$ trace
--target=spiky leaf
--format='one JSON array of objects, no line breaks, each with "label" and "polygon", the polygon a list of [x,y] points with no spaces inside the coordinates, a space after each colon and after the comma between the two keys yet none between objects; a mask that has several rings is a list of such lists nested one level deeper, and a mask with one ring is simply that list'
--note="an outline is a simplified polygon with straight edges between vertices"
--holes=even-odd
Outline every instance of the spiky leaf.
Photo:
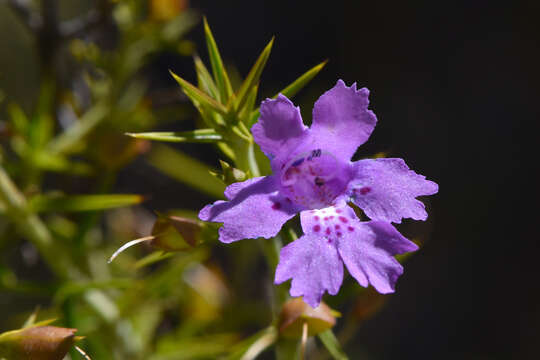
[{"label": "spiky leaf", "polygon": [[232,87],[216,43],[209,26],[205,17],[204,20],[204,27],[207,45],[214,78],[220,93],[220,100],[225,103],[229,100],[233,93]]},{"label": "spiky leaf", "polygon": [[274,42],[274,38],[273,37],[264,49],[259,57],[251,69],[243,83],[240,88],[237,94],[235,101],[235,109],[241,110],[244,105],[247,101],[251,92],[252,88],[258,84],[260,77],[268,59]]},{"label": "spiky leaf", "polygon": [[202,143],[211,143],[223,140],[222,136],[213,129],[197,129],[197,130],[181,132],[156,132],[134,133],[126,133],[126,135],[136,138],[150,140],[168,142],[179,142]]},{"label": "spiky leaf", "polygon": [[202,106],[207,107],[220,113],[224,115],[227,113],[227,109],[221,104],[216,101],[196,87],[190,83],[186,81],[171,71],[170,72],[173,77],[178,83],[182,88],[186,95],[194,102],[196,106]]}]

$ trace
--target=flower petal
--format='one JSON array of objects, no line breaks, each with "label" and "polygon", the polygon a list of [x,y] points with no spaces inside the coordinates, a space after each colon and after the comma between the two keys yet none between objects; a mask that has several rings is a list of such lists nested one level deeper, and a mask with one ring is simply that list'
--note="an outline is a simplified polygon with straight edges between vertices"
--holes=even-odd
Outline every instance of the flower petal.
[{"label": "flower petal", "polygon": [[438,185],[409,169],[402,159],[394,158],[372,159],[361,160],[353,163],[355,169],[355,177],[348,186],[353,202],[357,205],[373,220],[380,220],[391,222],[400,223],[402,218],[412,218],[416,220],[424,220],[428,217],[423,203],[415,199],[418,196],[435,194],[438,190]]},{"label": "flower petal", "polygon": [[281,94],[275,99],[268,99],[262,102],[260,109],[261,116],[259,118],[258,122],[253,125],[251,129],[255,141],[261,148],[263,152],[272,158],[282,154],[289,154],[301,138],[307,134],[307,128],[303,124],[299,109],[288,98]]},{"label": "flower petal", "polygon": [[403,268],[393,256],[394,255],[419,249],[416,245],[401,235],[391,224],[379,221],[361,222],[357,221],[354,225],[354,231],[345,233],[347,234],[338,242],[338,251],[349,272],[362,286],[367,287],[368,283],[372,285],[379,293],[389,293],[394,292],[395,284],[398,278],[403,272]]},{"label": "flower petal", "polygon": [[213,204],[205,206],[199,213],[199,218],[204,221],[219,222],[224,224],[219,230],[219,240],[226,243],[248,238],[256,238],[260,237],[269,238],[275,236],[280,230],[283,224],[298,212],[290,202],[278,193],[275,178],[271,176],[250,179],[244,182],[231,184],[225,191],[225,195],[231,201],[217,201]]},{"label": "flower petal", "polygon": [[306,234],[281,249],[280,256],[280,261],[277,267],[275,277],[275,283],[279,284],[291,278],[292,278],[290,293],[292,297],[302,296],[305,302],[314,308],[318,306],[325,291],[333,295],[337,294],[342,282],[343,276],[343,266],[336,249],[335,244],[327,242],[324,237],[312,234]]},{"label": "flower petal", "polygon": [[351,87],[347,87],[342,80],[338,80],[337,84],[331,89],[323,94],[314,105],[313,114],[313,123],[311,127],[311,132],[314,138],[314,143],[318,145],[321,149],[331,152],[335,156],[345,160],[349,160],[359,146],[366,142],[374,128],[377,120],[375,115],[368,107],[369,101],[368,99],[369,91],[366,87],[356,91],[356,82]]}]

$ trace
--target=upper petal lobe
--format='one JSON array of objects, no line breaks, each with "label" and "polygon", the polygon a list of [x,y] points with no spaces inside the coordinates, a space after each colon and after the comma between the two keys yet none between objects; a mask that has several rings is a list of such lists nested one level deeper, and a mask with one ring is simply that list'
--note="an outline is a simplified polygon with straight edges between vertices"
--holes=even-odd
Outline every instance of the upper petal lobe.
[{"label": "upper petal lobe", "polygon": [[368,110],[369,100],[368,101],[369,90],[365,88],[356,91],[356,83],[348,88],[343,81],[339,80],[333,88],[323,94],[314,105],[313,114],[313,123],[311,127],[311,132],[315,142],[320,148],[331,152],[336,156],[348,161],[355,152],[357,148],[361,145],[368,139],[376,124],[376,115],[370,110]]},{"label": "upper petal lobe", "polygon": [[354,162],[355,172],[354,179],[350,182],[349,191],[353,201],[358,206],[373,220],[380,220],[391,222],[400,223],[402,218],[412,218],[416,220],[424,220],[428,217],[423,203],[415,199],[418,196],[435,194],[438,190],[437,184],[410,170],[402,159],[392,158],[384,159],[367,159]]},{"label": "upper petal lobe", "polygon": [[224,193],[230,201],[218,201],[203,208],[199,214],[199,218],[204,221],[220,222],[224,224],[219,230],[219,240],[226,243],[248,238],[256,238],[260,237],[269,238],[275,236],[280,230],[283,224],[295,215],[297,211],[289,201],[278,193],[275,178],[271,176],[254,178],[240,183],[231,184]]},{"label": "upper petal lobe", "polygon": [[251,129],[255,142],[260,146],[262,151],[273,158],[281,154],[290,152],[305,134],[307,129],[303,124],[299,109],[284,95],[280,94],[276,99],[268,99],[262,102],[260,109],[261,115],[257,123],[255,123]]}]

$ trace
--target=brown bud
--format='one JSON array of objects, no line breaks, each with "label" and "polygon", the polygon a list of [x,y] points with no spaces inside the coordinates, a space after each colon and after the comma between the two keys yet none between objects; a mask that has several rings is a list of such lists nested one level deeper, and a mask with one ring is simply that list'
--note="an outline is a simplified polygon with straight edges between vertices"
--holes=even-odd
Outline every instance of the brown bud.
[{"label": "brown bud", "polygon": [[0,357],[9,360],[62,360],[69,350],[78,339],[74,335],[77,329],[64,328],[52,326],[35,326],[7,332],[0,334]]},{"label": "brown bud", "polygon": [[285,303],[280,315],[279,326],[280,334],[286,337],[293,337],[298,338],[302,336],[302,328],[305,322],[308,327],[308,335],[312,336],[332,328],[336,322],[336,318],[341,314],[321,302],[317,308],[313,308],[307,304],[300,298],[294,298]]},{"label": "brown bud", "polygon": [[159,216],[154,225],[151,235],[155,237],[151,240],[151,245],[162,250],[169,251],[180,251],[192,248],[198,245],[201,241],[200,233],[201,231],[201,226],[198,221],[192,219],[184,218],[177,216]]},{"label": "brown bud", "polygon": [[192,219],[184,218],[177,216],[165,216],[159,215],[152,229],[152,235],[130,241],[117,249],[109,259],[107,263],[111,263],[117,256],[128,248],[143,242],[147,242],[155,248],[169,252],[189,250],[199,245],[202,241],[201,231],[202,227],[198,221]]}]

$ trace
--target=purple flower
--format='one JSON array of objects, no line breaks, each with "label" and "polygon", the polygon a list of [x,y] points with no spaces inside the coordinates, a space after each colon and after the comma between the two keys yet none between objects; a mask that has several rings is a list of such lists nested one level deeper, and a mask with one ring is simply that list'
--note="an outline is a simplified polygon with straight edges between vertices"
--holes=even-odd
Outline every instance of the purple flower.
[{"label": "purple flower", "polygon": [[[199,216],[201,220],[224,223],[219,230],[219,240],[228,243],[246,238],[273,237],[279,232],[283,224],[299,212],[304,235],[282,248],[275,276],[276,285],[292,278],[290,296],[303,296],[305,301],[313,307],[318,306],[325,291],[335,296],[342,284],[344,263],[352,276],[365,288],[370,284],[381,293],[393,293],[395,284],[404,269],[392,256],[416,250],[417,246],[401,235],[390,222],[400,223],[402,218],[424,220],[428,217],[423,205],[416,197],[438,192],[437,184],[410,170],[402,159],[393,158],[350,161],[356,149],[368,139],[376,124],[376,116],[368,108],[368,89],[356,90],[356,83],[349,88],[340,79],[333,88],[322,95],[314,106],[312,127],[308,128],[303,124],[298,107],[283,95],[274,100],[268,99],[261,104],[261,117],[251,129],[255,140],[265,154],[270,158],[273,174],[230,185],[224,193],[229,201],[218,201],[201,209]],[[360,222],[352,208],[347,205],[348,200],[354,202],[372,221]]]}]

